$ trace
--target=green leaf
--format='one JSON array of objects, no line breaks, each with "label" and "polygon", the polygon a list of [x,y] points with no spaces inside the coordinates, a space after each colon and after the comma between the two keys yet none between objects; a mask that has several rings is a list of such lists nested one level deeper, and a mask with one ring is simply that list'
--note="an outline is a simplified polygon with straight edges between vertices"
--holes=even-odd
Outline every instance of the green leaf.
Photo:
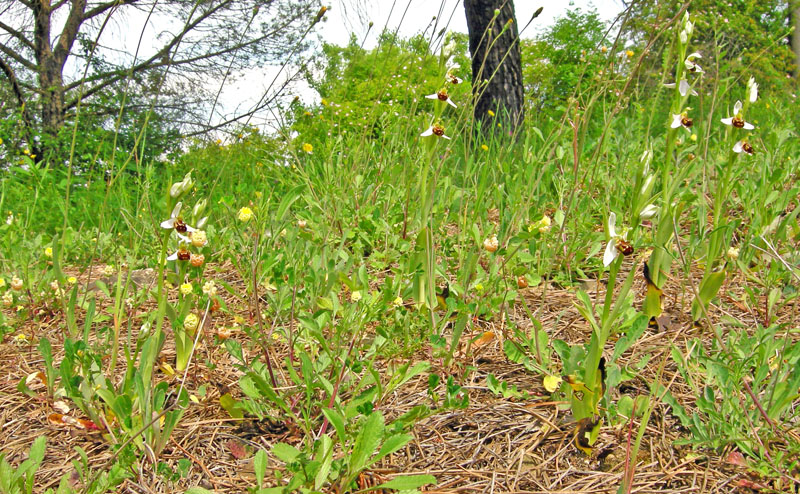
[{"label": "green leaf", "polygon": [[256,453],[254,457],[254,470],[257,482],[258,488],[261,489],[263,485],[264,478],[267,466],[267,457],[266,453],[263,449],[259,449]]},{"label": "green leaf", "polygon": [[282,461],[288,463],[292,461],[302,453],[299,450],[290,445],[283,443],[278,443],[273,446],[272,450],[272,454]]},{"label": "green leaf", "polygon": [[335,409],[326,408],[322,410],[324,415],[328,420],[334,428],[337,435],[339,439],[340,443],[343,447],[346,443],[346,433],[344,419]]},{"label": "green leaf", "polygon": [[377,454],[369,463],[372,464],[386,456],[395,452],[404,446],[414,438],[410,435],[406,434],[397,434],[388,438],[384,443]]},{"label": "green leaf", "polygon": [[382,439],[384,428],[384,420],[383,415],[379,412],[372,412],[367,418],[356,439],[351,458],[349,469],[351,473],[360,471],[367,466],[367,461],[377,449]]},{"label": "green leaf", "polygon": [[692,307],[692,317],[694,321],[698,321],[703,316],[704,310],[716,295],[724,282],[726,275],[725,269],[708,273],[703,279],[700,284],[697,296],[693,302]]},{"label": "green leaf", "polygon": [[303,184],[296,187],[287,193],[283,198],[281,202],[278,207],[275,217],[277,220],[282,221],[287,213],[292,204],[298,199],[306,187],[305,184]]},{"label": "green leaf", "polygon": [[323,435],[320,439],[320,449],[322,458],[318,461],[322,461],[314,481],[315,490],[320,490],[324,484],[328,481],[328,476],[331,469],[333,458],[333,443],[329,436]]},{"label": "green leaf", "polygon": [[412,490],[428,484],[434,484],[438,481],[433,475],[409,475],[396,477],[389,481],[374,487],[370,488],[370,490],[384,489],[394,489],[399,491]]},{"label": "green leaf", "polygon": [[233,418],[238,419],[243,418],[244,415],[242,410],[237,406],[240,403],[234,399],[230,393],[226,393],[219,397],[220,406]]},{"label": "green leaf", "polygon": [[625,335],[620,338],[615,345],[611,361],[614,362],[638,340],[647,328],[648,324],[648,317],[643,314],[638,315]]},{"label": "green leaf", "polygon": [[185,494],[216,494],[212,491],[205,489],[201,487],[192,487],[185,491]]}]

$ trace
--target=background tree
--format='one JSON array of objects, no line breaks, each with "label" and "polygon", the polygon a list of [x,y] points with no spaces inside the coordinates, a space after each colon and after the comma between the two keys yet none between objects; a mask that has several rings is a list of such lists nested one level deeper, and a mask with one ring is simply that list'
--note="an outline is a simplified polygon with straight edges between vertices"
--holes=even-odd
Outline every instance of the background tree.
[{"label": "background tree", "polygon": [[[513,2],[509,0],[464,0],[464,4],[469,34],[469,47],[472,58],[473,94],[475,99],[474,114],[476,121],[482,122],[484,130],[496,123],[504,124],[504,129],[513,132],[524,121],[524,95],[520,52],[518,40],[518,31]],[[494,119],[490,117],[490,111],[496,115]]]},{"label": "background tree", "polygon": [[[3,0],[0,4],[0,68],[3,91],[13,95],[12,103],[3,108],[6,117],[15,112],[24,129],[21,137],[34,149],[53,146],[60,132],[76,115],[78,108],[95,126],[114,127],[123,107],[146,114],[153,112],[167,115],[173,131],[195,132],[211,127],[207,102],[216,100],[215,90],[208,81],[222,80],[240,71],[261,66],[267,61],[284,59],[304,48],[303,40],[310,26],[319,21],[325,11],[317,11],[318,0],[210,0],[201,2],[126,0],[89,1]],[[134,19],[142,19],[157,31],[153,50],[143,54],[133,47],[114,46],[120,32],[131,32],[125,24],[136,26]],[[228,123],[251,115],[265,105],[264,99],[259,106],[225,119]]]}]

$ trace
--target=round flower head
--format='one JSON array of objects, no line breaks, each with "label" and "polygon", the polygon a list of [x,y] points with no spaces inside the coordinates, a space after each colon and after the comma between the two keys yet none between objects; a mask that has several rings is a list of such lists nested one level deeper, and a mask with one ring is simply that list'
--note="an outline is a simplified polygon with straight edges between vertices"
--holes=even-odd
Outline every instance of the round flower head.
[{"label": "round flower head", "polygon": [[180,285],[180,290],[181,294],[186,295],[192,294],[193,288],[191,283],[184,283]]},{"label": "round flower head", "polygon": [[237,214],[237,219],[242,222],[248,222],[253,216],[253,212],[250,208],[245,206],[240,209]]},{"label": "round flower head", "polygon": [[191,233],[190,237],[192,245],[198,248],[205,246],[207,242],[207,236],[204,230],[196,230]]},{"label": "round flower head", "polygon": [[357,302],[361,300],[362,298],[361,292],[359,291],[353,291],[350,296],[350,301],[353,302]]},{"label": "round flower head", "polygon": [[721,118],[721,122],[727,125],[730,125],[736,128],[748,130],[753,130],[755,127],[751,124],[745,121],[742,114],[742,102],[738,100],[737,101],[734,106],[734,116],[722,119]]},{"label": "round flower head", "polygon": [[302,146],[303,151],[309,154],[312,154],[313,152],[313,146],[309,143],[304,143]]},{"label": "round flower head", "polygon": [[485,239],[483,243],[483,246],[486,251],[492,253],[498,250],[499,244],[498,240],[496,235],[492,235],[492,236]]},{"label": "round flower head", "polygon": [[184,323],[184,329],[190,333],[194,333],[197,328],[199,324],[199,319],[197,315],[191,313],[186,316]]},{"label": "round flower head", "polygon": [[214,282],[209,280],[205,283],[204,284],[202,289],[204,294],[210,297],[212,297],[216,295],[217,294],[217,290],[216,286]]},{"label": "round flower head", "polygon": [[194,267],[201,267],[204,263],[205,259],[203,254],[190,254],[190,264]]},{"label": "round flower head", "polygon": [[12,292],[8,291],[3,294],[2,300],[3,306],[7,308],[12,306],[14,302]]},{"label": "round flower head", "polygon": [[24,285],[23,281],[15,275],[10,282],[10,286],[13,290],[17,291],[21,291],[23,289]]}]

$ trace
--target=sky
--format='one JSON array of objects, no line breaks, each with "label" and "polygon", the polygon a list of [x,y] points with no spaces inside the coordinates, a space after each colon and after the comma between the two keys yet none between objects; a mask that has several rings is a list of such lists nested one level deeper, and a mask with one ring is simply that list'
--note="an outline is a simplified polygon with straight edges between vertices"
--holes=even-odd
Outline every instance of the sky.
[{"label": "sky", "polygon": [[[385,25],[392,30],[400,26],[400,35],[405,38],[425,30],[435,16],[441,18],[436,31],[447,24],[450,30],[467,33],[467,26],[462,0],[338,0],[330,3],[331,9],[321,31],[324,39],[329,42],[342,45],[347,43],[351,32],[356,34],[359,40],[363,39],[369,21],[375,22],[372,33],[367,40],[366,46],[374,46],[377,36]],[[595,0],[591,2],[586,0],[567,1],[563,0],[514,0],[518,26],[525,26],[539,6],[543,8],[542,13],[521,36],[525,38],[532,38],[554,23],[555,19],[562,16],[571,8],[580,8],[585,10],[593,6],[604,20],[612,20],[623,8],[621,0]],[[354,12],[353,3],[358,3],[361,14]]]}]

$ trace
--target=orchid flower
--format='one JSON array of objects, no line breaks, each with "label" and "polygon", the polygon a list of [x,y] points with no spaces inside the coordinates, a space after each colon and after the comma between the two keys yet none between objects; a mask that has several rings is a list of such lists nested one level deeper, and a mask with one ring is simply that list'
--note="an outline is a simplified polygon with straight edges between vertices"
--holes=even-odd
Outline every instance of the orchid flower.
[{"label": "orchid flower", "polygon": [[738,100],[737,101],[734,106],[734,116],[732,117],[721,119],[721,122],[727,125],[730,125],[736,128],[748,130],[752,130],[755,128],[752,124],[745,121],[742,114],[742,102]]}]

